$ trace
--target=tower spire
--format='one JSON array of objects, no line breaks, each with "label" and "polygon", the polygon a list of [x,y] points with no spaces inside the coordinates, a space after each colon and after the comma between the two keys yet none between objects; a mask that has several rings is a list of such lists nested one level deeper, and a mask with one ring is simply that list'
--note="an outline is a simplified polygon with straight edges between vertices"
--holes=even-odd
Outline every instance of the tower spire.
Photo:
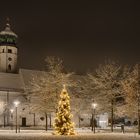
[{"label": "tower spire", "polygon": [[10,30],[10,20],[8,16],[6,19],[6,29]]},{"label": "tower spire", "polygon": [[0,32],[0,53],[1,51],[0,56],[0,71],[3,72],[15,73],[17,70],[17,46],[16,48],[17,42],[17,38],[18,38],[16,34],[11,30],[9,20],[10,22],[9,18],[6,18],[6,23],[5,28],[4,30]]}]

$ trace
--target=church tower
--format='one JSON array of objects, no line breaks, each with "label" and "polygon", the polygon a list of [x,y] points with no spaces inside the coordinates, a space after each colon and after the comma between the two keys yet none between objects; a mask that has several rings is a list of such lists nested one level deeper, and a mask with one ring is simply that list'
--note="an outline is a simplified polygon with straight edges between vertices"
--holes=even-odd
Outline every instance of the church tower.
[{"label": "church tower", "polygon": [[4,30],[0,32],[0,72],[13,73],[17,72],[17,46],[16,48],[17,42],[17,38],[18,38],[16,34],[12,31],[10,27],[9,20],[7,20],[6,26]]}]

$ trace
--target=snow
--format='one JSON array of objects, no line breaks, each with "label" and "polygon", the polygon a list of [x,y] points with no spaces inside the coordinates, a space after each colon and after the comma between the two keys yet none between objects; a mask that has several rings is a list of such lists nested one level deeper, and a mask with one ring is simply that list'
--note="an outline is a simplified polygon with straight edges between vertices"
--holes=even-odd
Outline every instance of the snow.
[{"label": "snow", "polygon": [[1,31],[0,34],[3,35],[11,35],[17,37],[19,37],[10,29],[10,25],[8,23],[5,29],[6,30]]},{"label": "snow", "polygon": [[3,90],[8,90],[8,92],[11,88],[12,91],[23,91],[24,90],[24,86],[22,80],[21,82],[21,78],[19,74],[14,74],[8,73],[0,72],[0,88],[1,92]]},{"label": "snow", "polygon": [[58,136],[52,135],[52,131],[47,131],[47,132],[44,130],[21,130],[21,132],[19,133],[15,133],[15,130],[0,130],[0,140],[140,140],[140,136],[139,136],[135,133],[124,133],[126,134],[118,133],[99,133],[99,132],[94,134],[90,131],[87,131],[77,130],[78,132],[78,134],[74,136]]}]

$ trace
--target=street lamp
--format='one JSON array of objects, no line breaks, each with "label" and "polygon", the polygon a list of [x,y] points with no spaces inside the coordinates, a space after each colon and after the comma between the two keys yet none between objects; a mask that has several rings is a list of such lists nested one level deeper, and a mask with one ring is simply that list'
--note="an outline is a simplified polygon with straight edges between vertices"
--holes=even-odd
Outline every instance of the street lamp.
[{"label": "street lamp", "polygon": [[10,109],[11,117],[11,129],[13,129],[13,114],[14,110],[12,109]]},{"label": "street lamp", "polygon": [[17,121],[18,121],[17,118],[17,108],[20,102],[19,101],[15,101],[14,104],[16,108],[16,134],[17,132],[17,124],[18,126]]},{"label": "street lamp", "polygon": [[11,114],[12,114],[14,110],[12,109],[10,109]]},{"label": "street lamp", "polygon": [[95,111],[97,104],[96,103],[92,103],[92,110],[93,108],[92,115],[92,130],[95,134]]}]

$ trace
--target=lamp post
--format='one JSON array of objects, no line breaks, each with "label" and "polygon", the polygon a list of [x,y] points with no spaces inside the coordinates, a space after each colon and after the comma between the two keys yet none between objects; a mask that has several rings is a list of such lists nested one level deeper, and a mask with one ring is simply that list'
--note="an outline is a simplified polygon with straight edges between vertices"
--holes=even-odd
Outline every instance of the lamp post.
[{"label": "lamp post", "polygon": [[92,130],[95,134],[95,111],[97,104],[96,103],[92,103],[92,110],[93,108],[92,115]]},{"label": "lamp post", "polygon": [[11,117],[11,129],[13,129],[13,114],[14,110],[12,109],[10,109]]},{"label": "lamp post", "polygon": [[19,101],[15,101],[14,104],[16,108],[16,134],[17,132],[17,127],[18,123],[17,114],[17,108],[20,102]]}]

